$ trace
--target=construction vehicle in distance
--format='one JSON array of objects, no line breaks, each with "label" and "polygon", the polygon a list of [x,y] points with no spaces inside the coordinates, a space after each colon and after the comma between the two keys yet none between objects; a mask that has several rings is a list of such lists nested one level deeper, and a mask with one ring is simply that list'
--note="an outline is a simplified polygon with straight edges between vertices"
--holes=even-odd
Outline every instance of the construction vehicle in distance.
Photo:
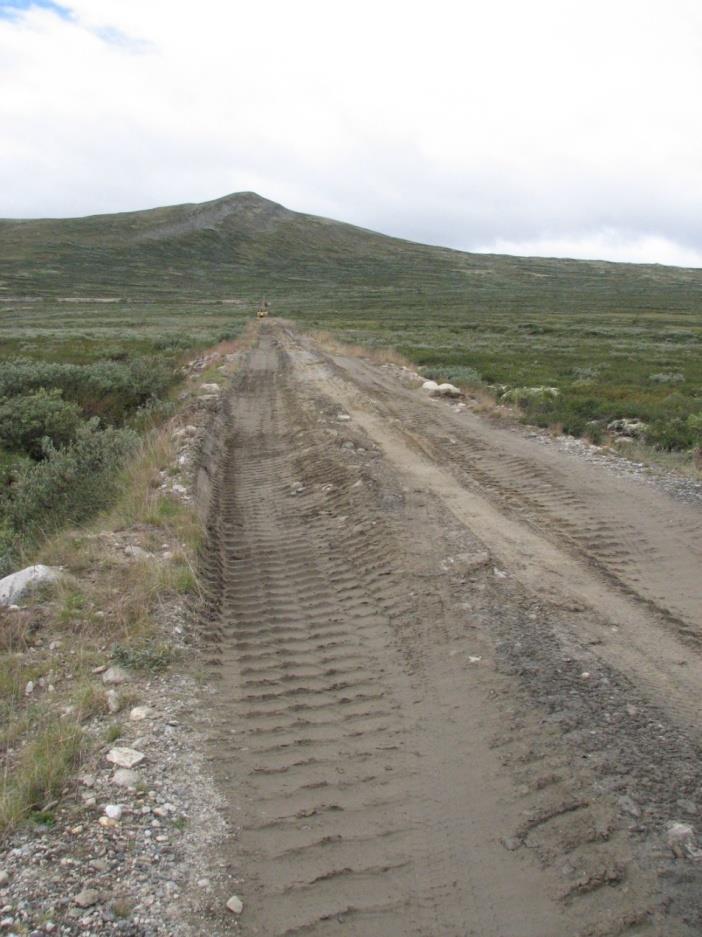
[{"label": "construction vehicle in distance", "polygon": [[260,304],[257,311],[257,318],[261,319],[267,317],[268,317],[270,305],[264,298]]}]

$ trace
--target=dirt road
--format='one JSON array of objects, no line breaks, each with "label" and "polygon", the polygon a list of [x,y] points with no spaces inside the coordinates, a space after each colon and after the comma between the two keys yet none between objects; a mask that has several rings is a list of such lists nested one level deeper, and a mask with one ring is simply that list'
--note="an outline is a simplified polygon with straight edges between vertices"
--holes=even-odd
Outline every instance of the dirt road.
[{"label": "dirt road", "polygon": [[208,505],[208,541],[203,565],[209,592],[202,625],[210,674],[218,687],[210,713],[212,765],[229,807],[231,837],[219,857],[244,905],[243,915],[224,919],[214,901],[210,928],[250,935],[342,935],[346,937],[569,937],[573,935],[689,935],[700,933],[702,862],[673,856],[665,837],[671,822],[698,823],[702,802],[699,723],[702,508],[626,481],[426,396],[396,371],[327,352],[282,324],[265,321],[215,424],[204,458],[199,487]]}]

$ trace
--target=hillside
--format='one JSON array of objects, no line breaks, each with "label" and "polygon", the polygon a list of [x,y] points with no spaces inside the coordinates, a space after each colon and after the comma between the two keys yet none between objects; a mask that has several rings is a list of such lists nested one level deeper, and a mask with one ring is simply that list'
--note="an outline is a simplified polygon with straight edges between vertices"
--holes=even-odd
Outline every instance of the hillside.
[{"label": "hillside", "polygon": [[224,298],[262,292],[286,297],[293,304],[301,294],[326,295],[354,305],[360,294],[372,298],[377,290],[410,298],[412,307],[437,300],[450,305],[469,303],[474,310],[509,309],[520,312],[541,312],[566,303],[573,308],[601,313],[605,305],[613,312],[692,311],[702,300],[702,271],[647,265],[636,265],[473,254],[396,239],[348,224],[292,211],[252,193],[237,193],[211,202],[65,220],[0,220],[0,294],[10,297],[113,296],[136,299]]},{"label": "hillside", "polygon": [[348,224],[294,212],[252,193],[238,193],[211,202],[76,219],[0,221],[0,354],[58,357],[71,362],[155,352],[168,347],[193,347],[236,336],[263,295],[271,301],[273,313],[365,346],[396,349],[435,376],[499,389],[546,386],[558,388],[559,398],[526,400],[531,421],[597,436],[612,419],[635,418],[655,425],[648,438],[664,448],[688,449],[697,443],[702,397],[702,270],[602,262],[473,254],[392,238]]}]

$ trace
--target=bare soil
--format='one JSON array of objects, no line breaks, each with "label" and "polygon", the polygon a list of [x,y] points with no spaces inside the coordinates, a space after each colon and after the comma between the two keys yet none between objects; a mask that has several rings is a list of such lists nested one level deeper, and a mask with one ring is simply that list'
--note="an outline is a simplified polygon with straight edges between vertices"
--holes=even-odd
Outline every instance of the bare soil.
[{"label": "bare soil", "polygon": [[426,396],[397,370],[334,354],[271,319],[238,373],[205,448],[199,484],[208,526],[203,571],[208,593],[200,629],[214,694],[208,697],[209,754],[231,832],[215,857],[244,906],[241,916],[225,911],[226,893],[213,896],[198,931],[266,935],[343,935],[347,937],[569,937],[573,935],[690,935],[702,932],[702,862],[674,856],[665,838],[672,822],[699,823],[702,806],[699,699],[702,682],[702,508],[623,478]]}]

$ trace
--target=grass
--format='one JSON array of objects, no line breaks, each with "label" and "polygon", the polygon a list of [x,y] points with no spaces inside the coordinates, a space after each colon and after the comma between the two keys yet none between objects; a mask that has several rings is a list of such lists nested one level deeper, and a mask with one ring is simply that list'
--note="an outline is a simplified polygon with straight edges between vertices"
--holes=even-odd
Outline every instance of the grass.
[{"label": "grass", "polygon": [[80,760],[84,739],[81,729],[74,723],[54,717],[49,719],[34,732],[22,751],[11,772],[7,772],[0,783],[0,830],[11,828],[34,810],[40,818],[40,822],[46,822],[48,816],[41,818],[42,806],[52,801],[62,790],[73,770]]},{"label": "grass", "polygon": [[[119,477],[120,494],[109,510],[81,528],[64,530],[47,539],[34,559],[64,568],[65,576],[57,583],[34,594],[21,612],[0,611],[0,800],[0,835],[28,819],[41,823],[43,807],[61,795],[81,760],[98,745],[110,744],[120,738],[124,729],[111,712],[97,666],[117,662],[129,669],[135,681],[116,689],[121,710],[139,700],[138,677],[164,672],[179,658],[163,630],[170,604],[198,591],[193,559],[201,536],[194,509],[177,501],[153,484],[166,467],[176,462],[177,452],[173,424],[150,431]],[[173,546],[170,559],[128,560],[123,551],[124,533],[141,536],[143,547],[158,549],[164,541]],[[28,695],[25,689],[31,680],[34,690]],[[53,820],[53,811],[44,819]]]}]

